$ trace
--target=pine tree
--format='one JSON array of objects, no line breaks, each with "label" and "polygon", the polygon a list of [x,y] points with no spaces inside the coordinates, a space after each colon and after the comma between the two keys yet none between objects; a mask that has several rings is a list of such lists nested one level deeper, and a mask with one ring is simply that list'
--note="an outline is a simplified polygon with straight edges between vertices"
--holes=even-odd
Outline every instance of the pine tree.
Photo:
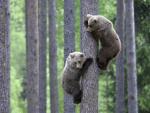
[{"label": "pine tree", "polygon": [[127,55],[127,73],[128,95],[128,113],[138,113],[137,96],[137,83],[136,66],[136,55],[135,38],[135,30],[134,13],[134,0],[126,0],[126,5],[125,3],[126,12],[125,10],[126,14],[125,16],[126,18],[125,17],[126,25],[126,35],[125,33],[126,39],[126,45],[127,49],[126,47]]},{"label": "pine tree", "polygon": [[87,57],[92,57],[94,59],[94,63],[90,66],[87,72],[83,77],[82,82],[83,92],[83,96],[81,106],[80,113],[98,113],[98,67],[95,60],[97,55],[97,51],[98,47],[97,46],[98,44],[91,35],[90,33],[86,32],[85,26],[84,25],[84,21],[87,14],[97,14],[98,12],[98,8],[97,3],[98,5],[98,0],[81,0],[81,24],[80,22],[81,28],[81,51],[86,54]]},{"label": "pine tree", "polygon": [[117,56],[116,65],[116,113],[124,113],[125,111],[125,97],[124,99],[125,94],[124,96],[125,90],[124,82],[125,72],[124,68],[125,62],[124,64],[125,57],[124,55],[125,51],[124,53],[125,48],[124,48],[125,43],[124,39],[125,35],[124,36],[125,32],[124,34],[125,30],[124,31],[125,24],[124,26],[125,22],[125,7],[124,0],[117,0],[117,14],[116,29],[117,32],[121,41],[122,48],[120,53],[118,57]]},{"label": "pine tree", "polygon": [[42,113],[46,113],[46,96],[47,98],[46,91],[46,86],[47,84],[46,79],[47,81],[46,72],[46,47],[47,43],[46,45],[47,33],[47,20],[46,22],[47,18],[47,1],[45,0],[38,0],[38,20],[39,36],[39,112]]},{"label": "pine tree", "polygon": [[26,0],[26,36],[27,58],[27,103],[28,113],[39,113],[39,42],[38,25],[38,0]]},{"label": "pine tree", "polygon": [[56,11],[55,0],[49,0],[49,39],[50,43],[49,46],[50,54],[49,52],[50,64],[49,68],[50,70],[50,97],[51,109],[51,113],[59,113],[58,100],[58,89],[57,85],[58,87],[57,82],[57,53],[56,38],[56,24],[55,19]]},{"label": "pine tree", "polygon": [[9,31],[10,23],[9,0],[0,0],[0,113],[9,113],[10,111],[10,36],[9,38],[10,33]]},{"label": "pine tree", "polygon": [[[71,52],[75,51],[75,37],[74,22],[74,0],[64,0],[64,61],[66,61],[66,59]],[[68,93],[64,92],[64,113],[75,113],[75,107],[73,103],[73,99],[71,95],[67,94]]]}]

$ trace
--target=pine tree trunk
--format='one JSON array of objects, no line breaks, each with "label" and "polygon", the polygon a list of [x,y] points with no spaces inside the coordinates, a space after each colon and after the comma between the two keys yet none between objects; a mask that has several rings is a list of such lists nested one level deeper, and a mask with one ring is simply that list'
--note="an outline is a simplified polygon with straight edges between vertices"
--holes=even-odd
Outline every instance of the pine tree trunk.
[{"label": "pine tree trunk", "polygon": [[9,113],[10,111],[10,59],[9,61],[10,57],[10,44],[9,29],[10,23],[9,0],[0,0],[0,113]]},{"label": "pine tree trunk", "polygon": [[90,33],[86,32],[85,26],[84,25],[84,21],[87,14],[97,14],[98,10],[97,4],[98,6],[98,0],[81,0],[81,51],[85,53],[87,57],[92,57],[94,59],[94,63],[90,66],[87,72],[84,76],[82,80],[83,90],[83,96],[81,106],[80,113],[98,113],[98,71],[98,67],[96,63],[97,50],[98,48],[97,46],[98,44],[91,35]]},{"label": "pine tree trunk", "polygon": [[136,51],[135,42],[135,33],[134,16],[134,5],[133,0],[126,0],[126,5],[125,3],[126,11],[126,19],[125,17],[126,21],[126,37],[127,43],[126,41],[127,47],[127,73],[128,89],[128,113],[138,113],[137,98],[137,83],[136,66],[136,53],[135,49]]},{"label": "pine tree trunk", "polygon": [[46,79],[47,81],[46,72],[46,45],[47,29],[47,20],[46,22],[47,16],[47,1],[45,0],[38,0],[38,17],[39,21],[38,19],[39,35],[39,112],[42,113],[46,113],[46,96],[47,98],[46,91],[46,86],[47,84]]},{"label": "pine tree trunk", "polygon": [[27,54],[27,101],[28,113],[39,113],[39,45],[38,28],[38,1],[36,0],[26,0],[26,34]]},{"label": "pine tree trunk", "polygon": [[[74,0],[64,0],[64,61],[66,61],[66,59],[71,52],[75,51],[75,37],[74,22]],[[75,107],[73,103],[73,99],[72,96],[71,96],[65,92],[64,93],[64,113],[75,113]]]},{"label": "pine tree trunk", "polygon": [[125,89],[124,84],[124,63],[125,65],[124,61],[125,57],[124,56],[124,31],[125,15],[124,6],[125,8],[124,0],[117,0],[117,15],[116,30],[118,34],[120,39],[121,39],[122,47],[121,51],[118,57],[117,56],[116,67],[116,113],[124,113],[125,111],[125,105],[124,100],[125,102],[124,93],[125,92],[124,89]]},{"label": "pine tree trunk", "polygon": [[49,47],[50,53],[49,51],[50,55],[50,58],[49,56],[50,60],[50,97],[51,109],[51,113],[57,113],[59,112],[58,101],[58,89],[57,85],[58,87],[57,82],[57,53],[56,38],[56,24],[55,19],[56,11],[55,0],[49,0],[49,38],[50,42]]}]

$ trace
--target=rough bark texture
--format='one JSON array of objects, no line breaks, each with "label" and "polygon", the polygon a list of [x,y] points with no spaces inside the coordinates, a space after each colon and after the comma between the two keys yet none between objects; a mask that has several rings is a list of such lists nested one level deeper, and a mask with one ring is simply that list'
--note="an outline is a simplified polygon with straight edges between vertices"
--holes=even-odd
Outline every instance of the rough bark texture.
[{"label": "rough bark texture", "polygon": [[38,28],[38,1],[36,0],[26,0],[26,34],[27,54],[27,101],[28,113],[39,113],[39,45]]},{"label": "rough bark texture", "polygon": [[94,62],[89,68],[87,72],[84,76],[82,82],[83,92],[83,96],[81,106],[80,113],[98,113],[98,71],[99,73],[98,68],[96,62],[97,50],[97,46],[98,44],[91,35],[90,33],[86,32],[85,26],[84,25],[84,21],[87,14],[97,14],[98,10],[97,4],[98,6],[98,0],[81,0],[81,51],[85,53],[87,57],[91,57],[94,58]]},{"label": "rough bark texture", "polygon": [[127,51],[126,49],[127,53],[127,73],[128,89],[128,113],[138,113],[137,98],[137,83],[136,66],[136,53],[135,48],[136,50],[135,43],[135,33],[134,16],[134,5],[133,0],[126,0],[126,17],[125,15],[126,23],[126,37]]},{"label": "rough bark texture", "polygon": [[[64,61],[66,61],[67,56],[68,58],[69,53],[75,51],[75,37],[74,22],[74,0],[64,0]],[[64,93],[64,113],[75,113],[75,107],[73,103],[73,99],[72,96],[71,96],[65,92]]]},{"label": "rough bark texture", "polygon": [[49,0],[49,35],[50,43],[49,47],[50,53],[49,51],[50,55],[50,97],[51,109],[51,113],[57,113],[59,112],[58,107],[59,109],[58,104],[58,89],[57,85],[58,87],[57,82],[57,53],[56,38],[56,24],[55,19],[56,11],[55,0]]},{"label": "rough bark texture", "polygon": [[38,15],[39,21],[38,19],[39,35],[39,112],[42,113],[46,113],[46,95],[47,97],[46,92],[46,36],[47,38],[46,32],[47,34],[46,30],[47,31],[46,27],[47,23],[46,21],[47,17],[47,1],[45,0],[38,0]]},{"label": "rough bark texture", "polygon": [[10,56],[10,46],[9,29],[10,23],[9,0],[0,0],[0,113],[9,113],[10,111],[10,98],[9,100],[10,96],[10,60],[9,62]]},{"label": "rough bark texture", "polygon": [[118,34],[120,39],[121,39],[122,47],[121,51],[118,57],[117,56],[116,67],[116,113],[123,113],[125,112],[124,93],[124,58],[125,60],[124,55],[124,25],[125,21],[124,17],[125,19],[124,4],[124,0],[117,0],[117,15],[116,30]]}]

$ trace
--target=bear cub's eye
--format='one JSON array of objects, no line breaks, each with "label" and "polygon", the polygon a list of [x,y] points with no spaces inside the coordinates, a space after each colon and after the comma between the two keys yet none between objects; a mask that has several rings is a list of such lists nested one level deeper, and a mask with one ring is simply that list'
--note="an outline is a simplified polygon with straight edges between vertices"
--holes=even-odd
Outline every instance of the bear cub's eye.
[{"label": "bear cub's eye", "polygon": [[77,62],[72,63],[75,65],[77,65]]},{"label": "bear cub's eye", "polygon": [[78,61],[79,64],[81,64],[81,61]]}]

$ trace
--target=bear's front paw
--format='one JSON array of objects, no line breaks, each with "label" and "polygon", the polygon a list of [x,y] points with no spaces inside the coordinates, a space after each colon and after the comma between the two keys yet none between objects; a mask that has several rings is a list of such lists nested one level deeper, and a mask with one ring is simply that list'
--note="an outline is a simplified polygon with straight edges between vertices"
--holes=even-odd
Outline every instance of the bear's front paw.
[{"label": "bear's front paw", "polygon": [[74,97],[73,99],[73,103],[76,104],[80,104],[81,102],[81,97],[77,98]]},{"label": "bear's front paw", "polygon": [[79,94],[73,97],[73,100],[74,104],[78,104],[81,103],[82,99],[82,98],[83,93],[81,89],[79,93]]},{"label": "bear's front paw", "polygon": [[86,59],[86,63],[89,65],[92,64],[93,60],[93,58],[90,58],[90,57]]},{"label": "bear's front paw", "polygon": [[107,68],[107,67],[104,62],[100,62],[98,57],[97,56],[96,60],[98,67],[102,70],[106,70]]}]

